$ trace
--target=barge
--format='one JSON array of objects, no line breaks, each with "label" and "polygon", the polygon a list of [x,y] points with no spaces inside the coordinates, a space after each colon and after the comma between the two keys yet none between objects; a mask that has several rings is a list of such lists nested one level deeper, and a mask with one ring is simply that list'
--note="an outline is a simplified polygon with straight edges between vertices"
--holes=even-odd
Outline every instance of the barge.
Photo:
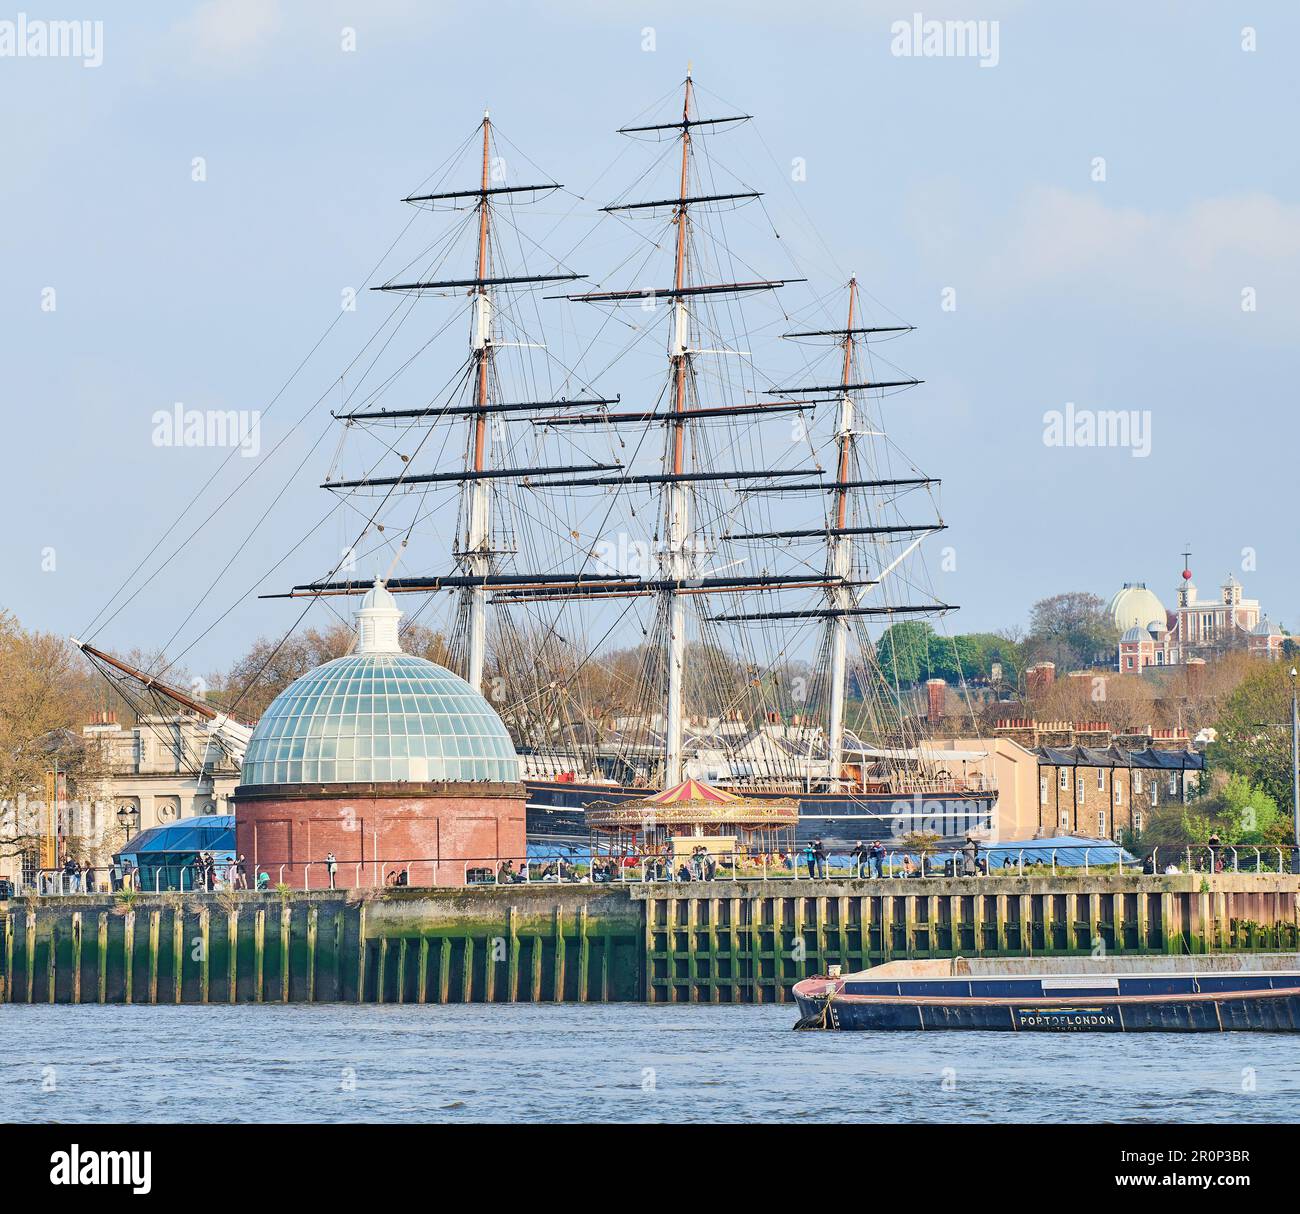
[{"label": "barge", "polygon": [[1300,955],[1288,953],[1125,957],[1098,960],[1076,957],[920,960],[893,961],[852,974],[811,977],[796,983],[793,989],[801,1017],[795,1028],[847,1030],[950,1030],[1058,1032],[1141,1032],[1300,1031]]}]

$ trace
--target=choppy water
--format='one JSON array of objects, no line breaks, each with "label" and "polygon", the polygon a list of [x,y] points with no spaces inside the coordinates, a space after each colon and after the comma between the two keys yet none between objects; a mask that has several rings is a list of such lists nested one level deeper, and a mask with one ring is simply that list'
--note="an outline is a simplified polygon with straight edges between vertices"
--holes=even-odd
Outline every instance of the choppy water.
[{"label": "choppy water", "polygon": [[292,1005],[183,1007],[0,1006],[0,1080],[5,1120],[193,1122],[653,1121],[702,1122],[831,1120],[879,1122],[1300,1121],[1300,1039],[1273,1034],[1083,1035],[792,1033],[792,1006],[402,1006]]}]

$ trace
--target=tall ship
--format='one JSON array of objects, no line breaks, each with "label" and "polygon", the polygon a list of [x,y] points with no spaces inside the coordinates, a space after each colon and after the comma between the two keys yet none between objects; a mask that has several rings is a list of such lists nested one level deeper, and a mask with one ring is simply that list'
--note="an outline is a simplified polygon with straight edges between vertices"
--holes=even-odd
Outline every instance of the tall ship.
[{"label": "tall ship", "polygon": [[[934,747],[916,691],[898,678],[898,643],[879,645],[882,629],[954,611],[930,589],[923,543],[944,528],[934,480],[892,443],[886,427],[891,399],[923,382],[896,368],[885,348],[912,330],[875,306],[855,276],[818,288],[808,274],[773,268],[789,258],[760,191],[726,165],[725,142],[751,115],[701,105],[690,73],[669,98],[617,131],[631,145],[599,181],[626,172],[625,192],[593,202],[571,192],[503,138],[489,112],[440,174],[402,199],[425,214],[418,252],[372,288],[393,308],[338,382],[338,449],[322,485],[345,529],[333,568],[261,596],[329,604],[368,592],[376,579],[411,602],[406,618],[436,632],[441,660],[489,700],[507,724],[523,762],[530,843],[583,844],[588,805],[635,800],[691,777],[750,797],[799,800],[799,838],[834,846],[922,831],[953,839],[991,824],[997,792],[982,753]],[[219,706],[170,686],[166,666],[146,670],[82,642],[91,660],[211,722],[213,735],[238,763],[250,722],[239,720],[245,689]],[[558,215],[587,225],[582,238],[555,254]]]}]

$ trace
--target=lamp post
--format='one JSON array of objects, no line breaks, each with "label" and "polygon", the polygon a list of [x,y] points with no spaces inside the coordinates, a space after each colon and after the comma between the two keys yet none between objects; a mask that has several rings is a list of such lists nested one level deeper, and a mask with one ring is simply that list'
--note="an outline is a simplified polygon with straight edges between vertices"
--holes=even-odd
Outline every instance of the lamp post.
[{"label": "lamp post", "polygon": [[131,807],[127,805],[122,805],[117,812],[117,817],[120,825],[125,833],[125,840],[129,843],[132,833],[132,828],[136,815],[136,811]]},{"label": "lamp post", "polygon": [[1290,670],[1292,685],[1292,764],[1293,786],[1293,848],[1291,869],[1293,873],[1300,873],[1300,704],[1297,699],[1297,669],[1293,666]]}]

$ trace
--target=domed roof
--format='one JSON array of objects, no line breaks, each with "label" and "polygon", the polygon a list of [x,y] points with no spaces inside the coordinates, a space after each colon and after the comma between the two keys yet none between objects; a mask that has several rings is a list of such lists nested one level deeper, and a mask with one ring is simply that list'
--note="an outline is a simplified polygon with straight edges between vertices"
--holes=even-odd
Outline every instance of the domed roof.
[{"label": "domed roof", "polygon": [[1276,628],[1267,617],[1263,617],[1251,631],[1253,635],[1267,637],[1275,635],[1281,635],[1280,630]]},{"label": "domed roof", "polygon": [[1124,632],[1121,637],[1122,642],[1127,643],[1143,641],[1147,641],[1151,639],[1149,632],[1140,625],[1135,624]]},{"label": "domed roof", "polygon": [[1138,625],[1145,630],[1152,621],[1159,621],[1163,624],[1167,617],[1167,613],[1159,598],[1142,583],[1125,584],[1110,600],[1107,609],[1119,631],[1123,633]]},{"label": "domed roof", "polygon": [[253,730],[242,764],[241,786],[390,781],[472,781],[518,783],[521,767],[512,741],[498,714],[469,684],[439,664],[400,651],[396,624],[402,613],[387,590],[376,581],[357,613],[359,640],[357,652],[321,665],[290,684],[270,705]]}]

